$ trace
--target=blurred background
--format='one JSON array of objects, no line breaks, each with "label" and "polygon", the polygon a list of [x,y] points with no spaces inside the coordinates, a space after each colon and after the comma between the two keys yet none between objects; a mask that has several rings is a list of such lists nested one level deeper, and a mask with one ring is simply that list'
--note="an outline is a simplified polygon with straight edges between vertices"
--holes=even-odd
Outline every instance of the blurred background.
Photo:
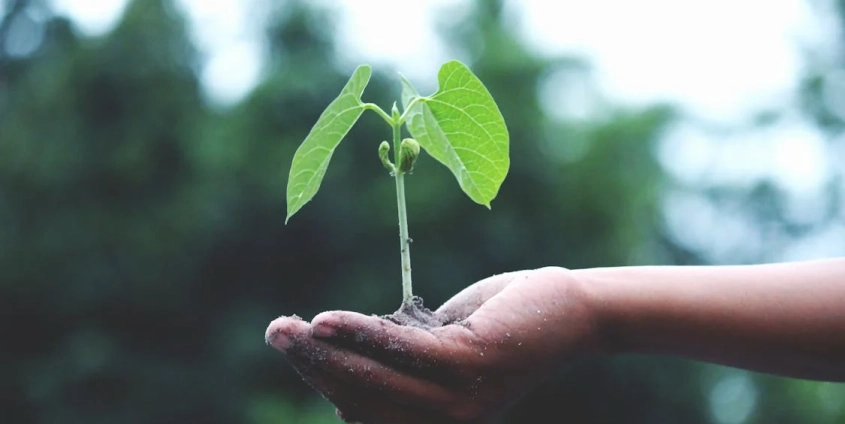
[{"label": "blurred background", "polygon": [[[845,256],[845,0],[592,1],[438,0],[434,1],[108,0],[0,0],[0,421],[7,423],[336,423],[333,407],[313,393],[262,337],[267,324],[276,316],[296,313],[308,319],[320,311],[342,308],[383,315],[397,309],[401,296],[394,186],[377,160],[376,148],[390,133],[377,116],[367,112],[337,150],[319,194],[285,227],[285,190],[292,154],[358,63],[371,63],[376,72],[363,97],[387,109],[400,92],[396,71],[406,74],[424,95],[436,90],[436,70],[453,57],[470,65],[496,98],[510,129],[512,169],[490,211],[469,201],[446,168],[423,156],[407,184],[416,290],[432,308],[474,281],[499,272],[551,265],[573,268],[645,264],[741,264]],[[586,360],[567,366],[507,414],[506,423],[548,422],[544,417],[579,423],[845,423],[845,386],[781,378],[669,358],[635,356]]]}]

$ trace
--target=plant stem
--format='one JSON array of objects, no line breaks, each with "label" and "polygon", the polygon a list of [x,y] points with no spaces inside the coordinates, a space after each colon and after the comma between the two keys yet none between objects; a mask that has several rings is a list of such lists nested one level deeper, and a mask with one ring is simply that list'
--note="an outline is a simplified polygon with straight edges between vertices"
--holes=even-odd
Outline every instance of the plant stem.
[{"label": "plant stem", "polygon": [[373,103],[363,103],[362,105],[365,110],[371,110],[375,112],[380,116],[388,123],[391,125],[394,125],[394,119],[389,116],[386,112],[377,105]]},{"label": "plant stem", "polygon": [[404,111],[398,119],[398,123],[400,124],[404,123],[409,113],[416,104],[424,102],[428,98],[422,97],[416,97],[405,107]]},{"label": "plant stem", "polygon": [[[410,240],[408,228],[404,182],[404,173],[397,168],[395,175],[400,233],[400,243],[403,293],[403,304],[410,305],[413,297],[412,288],[410,250]],[[394,161],[399,164],[399,158],[401,131],[401,122],[392,122],[394,143]]]}]

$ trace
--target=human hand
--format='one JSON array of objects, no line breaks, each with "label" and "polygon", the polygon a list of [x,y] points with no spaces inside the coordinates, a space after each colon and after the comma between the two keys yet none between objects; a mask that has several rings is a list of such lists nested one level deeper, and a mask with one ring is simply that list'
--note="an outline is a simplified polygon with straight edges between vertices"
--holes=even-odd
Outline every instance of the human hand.
[{"label": "human hand", "polygon": [[304,379],[337,406],[339,416],[349,422],[374,423],[487,423],[547,377],[567,358],[597,350],[594,320],[587,305],[582,287],[569,271],[561,268],[544,268],[504,274],[485,279],[463,290],[438,309],[435,314],[450,324],[428,330],[395,324],[385,319],[353,312],[337,311],[320,313],[309,323],[296,317],[281,317],[272,322],[265,333],[267,342],[281,351]]}]

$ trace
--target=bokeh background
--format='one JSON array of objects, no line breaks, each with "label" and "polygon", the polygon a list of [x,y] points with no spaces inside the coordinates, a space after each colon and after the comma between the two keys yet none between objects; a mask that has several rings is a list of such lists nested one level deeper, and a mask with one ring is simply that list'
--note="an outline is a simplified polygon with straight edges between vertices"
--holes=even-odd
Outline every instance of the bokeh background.
[{"label": "bokeh background", "polygon": [[[435,72],[443,61],[456,57],[470,65],[496,98],[510,128],[512,168],[490,212],[466,199],[446,168],[423,156],[408,183],[415,289],[434,307],[468,284],[494,273],[550,265],[574,268],[645,264],[746,264],[845,255],[845,2],[835,0],[640,2],[445,0],[422,2],[356,1],[0,0],[0,423],[336,423],[332,406],[314,394],[275,351],[263,344],[263,331],[273,317],[295,313],[308,318],[323,310],[348,309],[377,314],[393,312],[401,297],[394,186],[377,160],[376,147],[390,132],[374,114],[366,113],[335,154],[320,193],[285,227],[285,187],[293,152],[358,63],[373,63],[376,72],[363,97],[387,109],[400,92],[396,71],[404,72],[425,95],[436,88]],[[506,416],[508,423],[570,422],[587,423],[845,423],[845,386],[781,378],[671,358],[631,357],[589,359],[565,366]]]}]

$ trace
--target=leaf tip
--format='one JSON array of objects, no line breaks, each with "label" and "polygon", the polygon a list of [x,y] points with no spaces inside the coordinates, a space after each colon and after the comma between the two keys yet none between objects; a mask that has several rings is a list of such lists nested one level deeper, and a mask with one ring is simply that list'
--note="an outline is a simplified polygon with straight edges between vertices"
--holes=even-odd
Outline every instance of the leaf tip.
[{"label": "leaf tip", "polygon": [[[302,208],[302,204],[297,204],[294,200],[293,202],[289,197],[287,207],[287,211],[284,223],[287,225],[292,217]],[[301,193],[300,196],[301,198]]]},{"label": "leaf tip", "polygon": [[357,67],[353,73],[353,78],[356,76],[361,75],[365,81],[364,85],[366,86],[366,82],[368,82],[372,75],[372,67],[367,64],[362,64]]},{"label": "leaf tip", "polygon": [[455,59],[453,59],[446,62],[441,65],[440,71],[445,71],[445,70],[455,66],[469,70],[469,66],[459,60]]},{"label": "leaf tip", "polygon": [[400,72],[398,72],[399,77],[401,82],[404,86],[412,87],[412,86],[410,82],[405,76],[405,75]]}]

